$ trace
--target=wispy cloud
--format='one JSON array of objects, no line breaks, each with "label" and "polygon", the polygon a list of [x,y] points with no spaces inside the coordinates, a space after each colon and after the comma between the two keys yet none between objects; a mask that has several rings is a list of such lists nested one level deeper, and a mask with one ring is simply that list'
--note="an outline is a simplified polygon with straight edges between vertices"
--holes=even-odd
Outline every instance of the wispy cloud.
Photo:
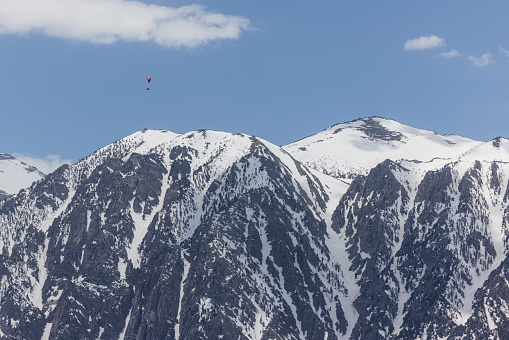
[{"label": "wispy cloud", "polygon": [[444,52],[438,55],[439,56],[445,58],[451,58],[458,57],[462,55],[464,55],[457,50],[453,49],[448,52]]},{"label": "wispy cloud", "polygon": [[507,57],[509,57],[509,50],[508,50],[501,46],[500,47],[499,45],[498,50]]},{"label": "wispy cloud", "polygon": [[423,50],[446,46],[445,41],[443,38],[433,35],[427,36],[421,36],[417,38],[405,41],[404,50]]},{"label": "wispy cloud", "polygon": [[467,59],[471,61],[473,66],[480,67],[484,67],[490,64],[494,63],[493,58],[491,53],[485,53],[480,57],[468,56]]},{"label": "wispy cloud", "polygon": [[62,157],[58,155],[53,154],[49,154],[41,158],[39,157],[34,157],[29,154],[22,154],[14,153],[13,156],[17,159],[28,164],[29,165],[34,166],[43,173],[48,174],[52,172],[62,165],[65,164],[69,164],[73,162],[68,159],[62,159]]},{"label": "wispy cloud", "polygon": [[249,19],[239,16],[228,15],[208,11],[204,6],[196,5],[190,5],[175,8],[155,5],[148,5],[138,1],[112,0],[0,0],[0,34],[20,34],[25,35],[33,33],[43,34],[48,36],[104,44],[110,44],[118,41],[135,42],[142,42],[151,41],[165,47],[196,46],[218,39],[237,39],[242,32],[250,27]]}]

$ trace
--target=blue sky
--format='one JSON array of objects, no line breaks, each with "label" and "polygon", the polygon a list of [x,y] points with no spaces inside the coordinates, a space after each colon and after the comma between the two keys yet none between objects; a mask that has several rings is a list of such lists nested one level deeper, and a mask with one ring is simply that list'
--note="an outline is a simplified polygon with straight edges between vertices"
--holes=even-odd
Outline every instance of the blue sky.
[{"label": "blue sky", "polygon": [[[75,0],[3,0],[0,4],[0,151],[55,163],[61,160],[76,161],[103,146],[143,128],[166,129],[181,133],[203,128],[252,134],[281,145],[315,133],[333,124],[373,115],[394,119],[402,123],[444,134],[457,134],[479,140],[489,140],[500,135],[509,137],[509,99],[507,81],[509,77],[509,2],[456,0],[440,1],[388,1],[220,0],[212,2],[173,1]],[[151,76],[150,92],[146,90],[146,76]]]}]

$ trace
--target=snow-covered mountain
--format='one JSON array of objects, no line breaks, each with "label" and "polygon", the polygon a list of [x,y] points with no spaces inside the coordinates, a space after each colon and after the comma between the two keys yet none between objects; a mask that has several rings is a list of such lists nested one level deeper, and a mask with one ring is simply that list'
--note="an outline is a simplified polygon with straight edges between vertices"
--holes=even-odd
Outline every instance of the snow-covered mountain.
[{"label": "snow-covered mountain", "polygon": [[[504,339],[509,337],[508,235],[509,207],[509,141],[500,137],[484,144],[455,136],[441,136],[379,118],[368,118],[326,129],[331,133],[327,143],[313,136],[282,148],[253,136],[206,130],[177,134],[169,131],[142,130],[103,148],[75,164],[66,165],[16,195],[0,202],[0,339]],[[358,150],[356,161],[344,162],[345,158],[334,159],[338,149]],[[346,182],[341,176],[360,172]],[[372,149],[387,150],[386,158]],[[368,169],[374,156],[381,160]]]},{"label": "snow-covered mountain", "polygon": [[415,128],[401,124],[395,121],[377,117],[369,117],[335,125],[326,129],[321,132],[284,146],[283,149],[289,152],[294,157],[306,165],[336,178],[353,179],[359,174],[366,175],[373,167],[387,159],[395,161],[402,159],[424,162],[435,162],[434,165],[442,165],[451,161],[463,153],[483,143],[455,135],[440,135],[434,132]]},{"label": "snow-covered mountain", "polygon": [[0,153],[0,199],[2,199],[18,193],[18,191],[31,185],[33,182],[39,180],[46,175],[34,167],[18,160],[15,158],[5,153]]},{"label": "snow-covered mountain", "polygon": [[508,194],[509,162],[485,159],[488,153],[509,160],[509,153],[505,152],[506,140],[486,143],[479,147],[479,161],[474,157],[475,149],[437,170],[422,173],[421,163],[385,161],[370,171],[369,175],[357,177],[341,200],[333,218],[333,228],[342,238],[347,246],[351,267],[359,279],[360,290],[367,293],[355,297],[354,305],[359,314],[353,333],[355,339],[374,338],[424,339],[504,339],[508,329],[506,325],[509,315],[507,296],[499,293],[502,287],[489,291],[493,280],[500,280],[498,272],[506,267],[509,211]]},{"label": "snow-covered mountain", "polygon": [[339,199],[347,186],[307,169],[278,147],[252,136],[211,131],[197,131],[182,135],[166,131],[143,130],[102,149],[76,164],[62,167],[32,187],[0,204],[0,247],[3,251],[0,317],[0,328],[4,337],[67,339],[73,338],[134,339],[180,338],[184,339],[249,337],[276,336],[299,338],[306,334],[336,334],[347,328],[345,314],[340,303],[341,285],[328,279],[340,276],[339,267],[329,267],[327,224],[323,221],[330,218],[327,203],[332,198]]}]

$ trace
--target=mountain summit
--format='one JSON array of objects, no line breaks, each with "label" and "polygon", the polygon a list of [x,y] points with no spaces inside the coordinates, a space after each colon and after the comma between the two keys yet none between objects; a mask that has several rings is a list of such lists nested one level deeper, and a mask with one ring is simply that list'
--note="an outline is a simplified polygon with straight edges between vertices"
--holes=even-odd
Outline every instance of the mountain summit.
[{"label": "mountain summit", "polygon": [[390,159],[394,161],[403,160],[412,160],[424,162],[429,162],[438,158],[450,161],[472,148],[483,143],[455,135],[440,135],[434,132],[415,128],[390,120],[379,117],[369,117],[335,125],[326,129],[321,132],[282,147],[301,162],[319,171],[335,177],[350,180],[361,174],[365,175],[374,167],[386,159]]},{"label": "mountain summit", "polygon": [[20,190],[27,187],[36,181],[44,177],[46,175],[35,167],[20,161],[8,154],[4,153],[0,153],[0,199],[5,198],[17,193]]},{"label": "mountain summit", "polygon": [[4,339],[422,339],[503,339],[509,336],[508,286],[509,158],[506,139],[498,138],[484,144],[456,136],[442,136],[375,117],[338,125],[282,148],[250,135],[203,130],[180,134],[165,130],[141,130],[99,150],[75,164],[63,166],[26,189],[0,203],[0,337]]}]

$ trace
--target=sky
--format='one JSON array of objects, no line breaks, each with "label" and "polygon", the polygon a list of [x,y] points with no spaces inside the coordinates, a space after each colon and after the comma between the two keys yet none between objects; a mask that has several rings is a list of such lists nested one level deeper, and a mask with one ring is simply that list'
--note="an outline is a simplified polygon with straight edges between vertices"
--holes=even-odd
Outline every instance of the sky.
[{"label": "sky", "polygon": [[[64,162],[75,162],[102,147],[143,128],[167,129],[180,134],[199,129],[211,129],[255,135],[278,145],[284,145],[318,132],[332,125],[362,117],[383,116],[414,127],[486,141],[499,136],[509,137],[509,33],[509,2],[494,0],[487,2],[465,0],[429,1],[263,0],[222,0],[197,2],[182,0],[1,0],[0,8],[0,150],[49,170]],[[146,76],[153,77],[148,85]]]}]

